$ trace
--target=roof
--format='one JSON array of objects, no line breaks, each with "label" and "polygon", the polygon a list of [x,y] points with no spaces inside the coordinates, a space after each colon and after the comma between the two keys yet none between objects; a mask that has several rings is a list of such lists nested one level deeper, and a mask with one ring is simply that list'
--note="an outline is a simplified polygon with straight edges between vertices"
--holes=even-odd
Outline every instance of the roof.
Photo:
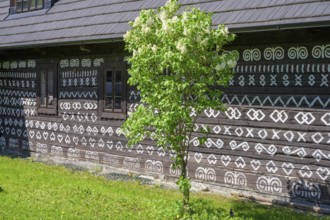
[{"label": "roof", "polygon": [[[29,17],[12,19],[8,18],[9,0],[0,0],[0,48],[25,47],[73,44],[77,43],[99,41],[97,42],[108,41],[121,40],[123,35],[129,28],[128,21],[134,20],[138,16],[140,9],[157,8],[165,4],[167,0],[59,0],[54,6],[44,13],[31,13]],[[214,13],[213,20],[214,25],[222,24],[226,24],[232,32],[250,32],[264,30],[297,28],[302,27],[312,27],[329,26],[330,22],[330,0],[181,0],[180,3],[184,5],[193,5],[200,8],[204,11]]]}]

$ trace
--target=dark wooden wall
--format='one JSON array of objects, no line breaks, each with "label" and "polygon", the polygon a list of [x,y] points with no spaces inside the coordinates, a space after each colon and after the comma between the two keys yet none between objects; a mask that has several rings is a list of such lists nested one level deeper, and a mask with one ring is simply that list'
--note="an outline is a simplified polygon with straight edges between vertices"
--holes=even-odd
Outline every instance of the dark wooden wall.
[{"label": "dark wooden wall", "polygon": [[[240,54],[236,70],[237,74],[231,82],[222,100],[230,105],[226,113],[210,110],[206,110],[199,119],[196,128],[196,136],[203,126],[210,125],[211,131],[208,141],[201,146],[195,138],[191,142],[193,146],[190,156],[189,176],[198,181],[214,183],[225,187],[255,192],[265,195],[277,195],[283,198],[299,199],[326,204],[330,203],[330,89],[330,45],[326,38],[330,29],[311,29],[307,30],[284,31],[239,35],[237,41],[228,49],[236,49]],[[127,141],[121,133],[120,126],[124,120],[104,120],[100,118],[99,103],[100,78],[103,66],[111,66],[114,59],[124,65],[123,45],[119,43],[106,45],[88,45],[82,49],[78,46],[67,48],[39,48],[32,50],[11,51],[1,52],[7,56],[0,64],[0,150],[26,154],[33,152],[67,159],[71,161],[89,161],[132,170],[175,177],[179,175],[178,171],[171,168],[170,156],[174,153],[155,146],[152,140],[147,140],[131,149],[126,146]],[[36,100],[37,92],[36,68],[45,58],[58,63],[58,115],[38,115]],[[132,112],[139,102],[139,92],[131,87],[128,91],[127,111]]]}]

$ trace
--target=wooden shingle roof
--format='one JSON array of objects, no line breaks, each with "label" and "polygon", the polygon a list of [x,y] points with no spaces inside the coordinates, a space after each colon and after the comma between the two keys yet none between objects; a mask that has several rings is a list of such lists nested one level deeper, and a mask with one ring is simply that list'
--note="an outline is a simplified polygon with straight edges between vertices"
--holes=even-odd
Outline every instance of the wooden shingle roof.
[{"label": "wooden shingle roof", "polygon": [[[9,0],[0,0],[0,48],[23,47],[29,47],[47,45],[58,45],[71,44],[84,42],[120,40],[125,32],[129,29],[128,21],[134,20],[138,16],[140,9],[156,8],[165,4],[166,0],[59,0],[50,10],[45,13],[34,14],[28,17],[12,19],[12,17],[8,17]],[[180,3],[184,5],[193,5],[207,12],[214,12],[213,21],[214,25],[223,24],[228,25],[232,32],[250,32],[264,30],[297,28],[302,27],[312,27],[329,26],[330,22],[330,0],[181,0]]]}]

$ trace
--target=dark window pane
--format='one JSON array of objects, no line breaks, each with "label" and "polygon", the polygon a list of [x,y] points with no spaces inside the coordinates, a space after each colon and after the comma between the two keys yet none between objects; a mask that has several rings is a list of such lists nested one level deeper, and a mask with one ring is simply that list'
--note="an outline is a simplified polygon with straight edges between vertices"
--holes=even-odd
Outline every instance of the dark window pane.
[{"label": "dark window pane", "polygon": [[30,0],[30,10],[35,10],[36,8],[36,1],[38,0]]},{"label": "dark window pane", "polygon": [[48,95],[47,93],[48,102],[47,105],[52,106],[54,101],[54,74],[52,70],[49,70],[48,72],[48,76],[47,81],[48,79],[47,90]]},{"label": "dark window pane", "polygon": [[18,12],[22,12],[22,0],[18,0],[16,3],[16,11]]},{"label": "dark window pane", "polygon": [[30,10],[29,9],[29,1],[27,0],[23,0],[23,12]]},{"label": "dark window pane", "polygon": [[113,87],[112,83],[113,83],[112,77],[113,77],[112,71],[107,71],[106,74],[105,92],[105,109],[112,109],[112,104],[113,106],[112,102],[113,94]]},{"label": "dark window pane", "polygon": [[41,71],[40,82],[40,105],[45,106],[46,104],[46,73],[45,71]]},{"label": "dark window pane", "polygon": [[116,71],[115,80],[115,109],[121,109],[122,92],[122,82],[121,71]]},{"label": "dark window pane", "polygon": [[43,7],[43,0],[37,0],[37,9],[42,9]]}]

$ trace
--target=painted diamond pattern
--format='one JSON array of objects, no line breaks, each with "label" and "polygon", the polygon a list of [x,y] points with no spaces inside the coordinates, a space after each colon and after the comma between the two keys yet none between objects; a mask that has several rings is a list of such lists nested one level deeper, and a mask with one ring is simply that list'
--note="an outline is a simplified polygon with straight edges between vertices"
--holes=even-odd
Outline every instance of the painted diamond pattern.
[{"label": "painted diamond pattern", "polygon": [[294,134],[292,131],[287,131],[289,132],[284,133],[284,136],[289,142],[293,142],[291,141],[293,140],[295,135]]},{"label": "painted diamond pattern", "polygon": [[330,113],[327,113],[323,115],[321,119],[321,120],[326,126],[330,126]]},{"label": "painted diamond pattern", "polygon": [[302,124],[306,124],[308,125],[312,124],[315,120],[315,118],[312,113],[308,112],[307,113],[301,112],[300,112],[294,117],[297,122],[302,125]]},{"label": "painted diamond pattern", "polygon": [[319,132],[317,134],[316,132],[313,136],[312,134],[312,140],[317,144],[321,143],[324,138],[322,134]]},{"label": "painted diamond pattern", "polygon": [[275,110],[271,113],[270,117],[274,122],[279,123],[277,122],[285,123],[288,118],[288,117],[287,113],[283,110]]},{"label": "painted diamond pattern", "polygon": [[255,120],[260,121],[264,119],[265,115],[261,110],[250,109],[247,113],[247,117],[248,116],[250,120]]},{"label": "painted diamond pattern", "polygon": [[231,119],[240,119],[241,115],[241,112],[236,108],[229,107],[225,113],[228,118]]}]

